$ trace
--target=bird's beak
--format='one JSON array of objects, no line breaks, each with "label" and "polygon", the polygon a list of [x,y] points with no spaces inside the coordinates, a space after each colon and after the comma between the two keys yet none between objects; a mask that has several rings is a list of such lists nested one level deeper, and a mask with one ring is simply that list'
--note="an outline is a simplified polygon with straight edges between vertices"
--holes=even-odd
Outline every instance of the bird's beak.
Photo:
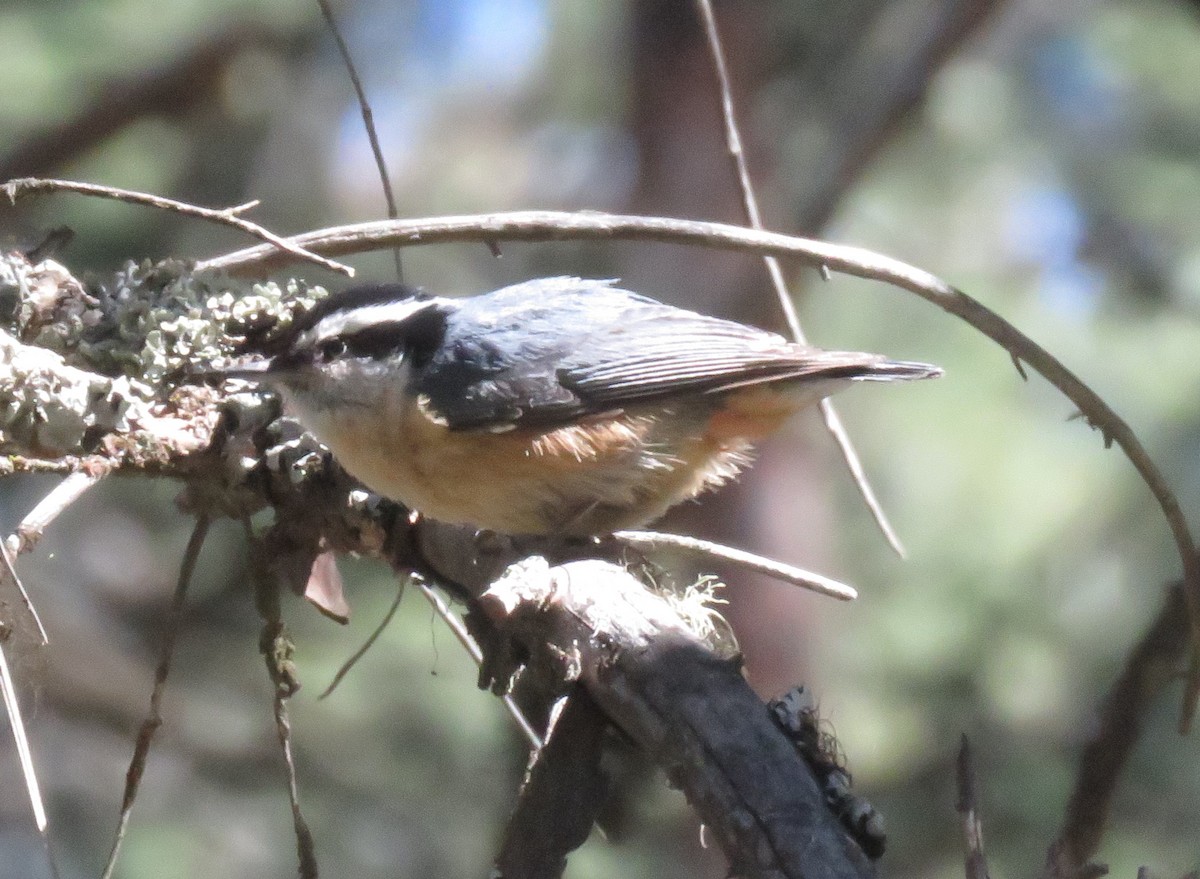
[{"label": "bird's beak", "polygon": [[249,381],[259,381],[271,370],[272,360],[259,360],[233,365],[219,370],[216,372],[226,378],[235,379],[241,379]]},{"label": "bird's beak", "polygon": [[262,382],[271,371],[272,360],[263,359],[239,363],[224,367],[210,367],[191,373],[194,377],[204,380],[210,379],[216,381],[233,379],[254,382]]}]

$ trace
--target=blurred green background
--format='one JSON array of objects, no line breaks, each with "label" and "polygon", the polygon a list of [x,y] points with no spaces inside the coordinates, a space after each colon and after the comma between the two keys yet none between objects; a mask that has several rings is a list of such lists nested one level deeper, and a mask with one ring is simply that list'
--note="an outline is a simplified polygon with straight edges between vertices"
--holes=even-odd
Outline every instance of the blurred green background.
[{"label": "blurred green background", "polygon": [[[1071,405],[1037,377],[1023,383],[1003,350],[912,296],[880,285],[791,271],[813,341],[940,363],[948,374],[937,383],[860,390],[837,401],[910,556],[904,563],[886,549],[814,415],[762,450],[759,466],[739,485],[680,511],[668,524],[768,552],[854,582],[863,597],[844,607],[730,573],[727,594],[752,683],[766,696],[803,682],[814,689],[863,792],[888,819],[887,875],[937,878],[962,875],[952,762],[962,731],[976,746],[987,847],[996,875],[1033,875],[1056,829],[1095,706],[1180,568],[1164,520],[1130,465],[1073,415]],[[1131,422],[1195,520],[1200,510],[1200,210],[1200,4],[1189,2],[971,2],[939,0],[717,3],[751,160],[768,226],[870,247],[937,273],[999,311],[1069,364]],[[713,75],[689,1],[594,3],[578,0],[362,0],[337,7],[370,96],[403,216],[529,208],[600,209],[739,221],[741,216],[721,136]],[[297,0],[5,0],[0,5],[0,179],[37,173],[136,188],[216,207],[262,198],[254,217],[281,234],[384,216],[383,199],[348,80],[314,4]],[[340,629],[297,600],[285,607],[305,688],[292,702],[301,795],[325,876],[460,876],[485,874],[524,765],[524,750],[496,700],[475,690],[471,664],[414,593],[382,641],[328,701],[315,696],[383,614],[397,587],[379,565],[344,560],[354,620]],[[53,641],[17,665],[29,688],[30,728],[66,876],[96,876],[109,846],[134,735],[147,709],[158,636],[190,522],[174,508],[171,484],[114,478],[74,507],[20,565]],[[293,876],[294,845],[238,530],[225,523],[204,549],[156,744],[118,873],[122,877]],[[421,247],[404,252],[407,279],[443,293],[473,293],[549,272],[615,277],[650,295],[770,326],[780,322],[761,264],[746,256],[646,244],[535,245]],[[1121,786],[1101,859],[1123,878],[1144,864],[1167,878],[1200,866],[1200,748],[1175,734],[1176,692],[1160,703]],[[66,223],[77,235],[59,258],[75,271],[110,272],[126,259],[211,256],[246,244],[231,231],[115,203],[57,196],[0,208],[0,234],[23,245]],[[632,754],[617,754],[609,839],[593,838],[570,862],[569,877],[722,877],[724,860],[702,847],[686,803]],[[46,875],[10,743],[0,749],[0,878]],[[7,534],[55,480],[25,477],[0,483],[0,523]],[[353,259],[365,278],[389,278],[389,254]],[[306,266],[310,281],[341,283]]]}]

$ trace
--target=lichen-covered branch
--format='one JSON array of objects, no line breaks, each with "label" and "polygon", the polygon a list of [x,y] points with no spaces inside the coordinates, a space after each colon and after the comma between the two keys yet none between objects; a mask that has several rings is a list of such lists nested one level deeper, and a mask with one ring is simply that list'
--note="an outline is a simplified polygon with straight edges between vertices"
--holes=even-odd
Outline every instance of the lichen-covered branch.
[{"label": "lichen-covered branch", "polygon": [[176,465],[186,470],[189,457],[210,447],[224,395],[187,378],[192,372],[230,354],[234,333],[270,320],[286,320],[295,308],[311,304],[322,291],[302,285],[257,285],[243,290],[194,278],[181,263],[131,265],[106,284],[87,289],[62,267],[48,260],[33,266],[19,253],[0,254],[0,455],[0,472],[49,470],[103,472],[124,468],[156,473]]}]

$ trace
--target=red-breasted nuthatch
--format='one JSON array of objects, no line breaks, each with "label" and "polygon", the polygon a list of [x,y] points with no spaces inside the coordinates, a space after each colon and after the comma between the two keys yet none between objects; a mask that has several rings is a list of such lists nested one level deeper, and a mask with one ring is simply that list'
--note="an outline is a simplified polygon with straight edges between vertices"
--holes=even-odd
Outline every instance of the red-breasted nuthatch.
[{"label": "red-breasted nuthatch", "polygon": [[789,416],[856,381],[923,379],[942,374],[935,366],[862,353],[827,351],[793,343],[772,333],[663,304],[604,282],[561,277],[533,280],[465,300],[430,297],[399,285],[360,286],[330,296],[302,315],[272,347],[273,357],[224,371],[228,377],[264,382],[282,393],[286,409],[331,450],[345,468],[368,487],[432,518],[511,534],[589,536],[644,525],[675,504],[734,477],[747,462],[751,444],[777,429]]}]

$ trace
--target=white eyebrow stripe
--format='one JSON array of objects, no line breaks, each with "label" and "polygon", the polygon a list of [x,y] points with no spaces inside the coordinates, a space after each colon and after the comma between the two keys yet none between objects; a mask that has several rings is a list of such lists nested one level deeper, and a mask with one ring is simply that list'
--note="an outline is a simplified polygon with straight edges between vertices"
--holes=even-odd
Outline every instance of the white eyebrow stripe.
[{"label": "white eyebrow stripe", "polygon": [[376,326],[399,323],[428,308],[438,306],[439,300],[435,298],[420,300],[408,300],[365,306],[336,312],[327,316],[318,322],[316,326],[302,334],[301,339],[304,344],[314,344],[330,339],[352,335],[363,330]]}]

